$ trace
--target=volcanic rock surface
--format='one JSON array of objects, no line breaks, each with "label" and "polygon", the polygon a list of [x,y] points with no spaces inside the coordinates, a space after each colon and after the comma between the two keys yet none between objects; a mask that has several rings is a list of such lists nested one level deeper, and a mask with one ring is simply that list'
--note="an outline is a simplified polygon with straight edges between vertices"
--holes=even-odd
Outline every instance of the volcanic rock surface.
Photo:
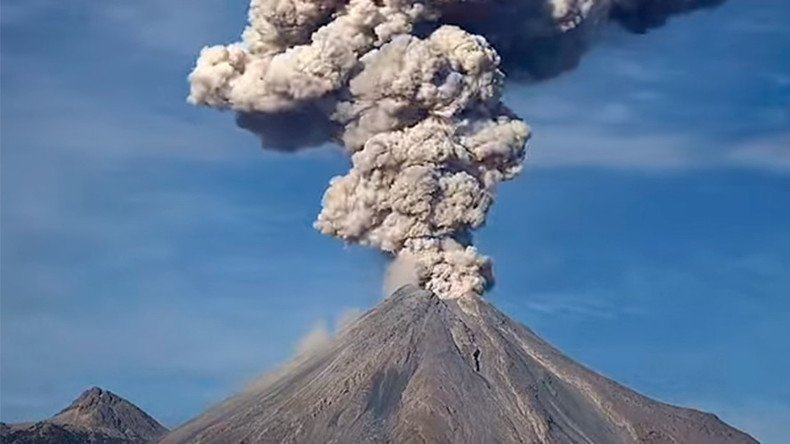
[{"label": "volcanic rock surface", "polygon": [[0,423],[0,444],[81,444],[85,443],[98,444],[138,444],[155,442],[169,431],[154,419],[133,404],[109,391],[94,387],[82,393],[70,406],[51,418],[41,422],[9,425]]},{"label": "volcanic rock surface", "polygon": [[428,292],[407,285],[345,329],[327,347],[300,358],[166,436],[162,443],[569,443],[756,443],[754,439],[722,422],[716,416],[691,409],[675,407],[646,398],[570,360],[524,326],[512,320],[480,298],[443,300]]}]

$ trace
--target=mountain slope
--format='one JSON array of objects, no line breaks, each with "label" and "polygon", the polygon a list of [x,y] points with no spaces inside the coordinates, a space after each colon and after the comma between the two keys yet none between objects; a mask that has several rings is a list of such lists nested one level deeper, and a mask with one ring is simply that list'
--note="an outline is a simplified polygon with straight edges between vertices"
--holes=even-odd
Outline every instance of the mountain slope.
[{"label": "mountain slope", "polygon": [[75,443],[116,444],[156,442],[168,430],[140,409],[128,401],[108,391],[95,387],[85,391],[68,407],[48,420],[30,424],[0,425],[0,440],[3,444],[50,443],[54,444]]},{"label": "mountain slope", "polygon": [[445,442],[468,443],[497,442],[560,443],[755,443],[751,437],[719,421],[714,415],[652,401],[571,361],[527,329],[480,299],[442,300],[428,292],[406,286],[343,331],[326,349],[302,358],[244,392],[228,400],[166,436],[162,443],[295,442],[357,443],[374,442]]}]

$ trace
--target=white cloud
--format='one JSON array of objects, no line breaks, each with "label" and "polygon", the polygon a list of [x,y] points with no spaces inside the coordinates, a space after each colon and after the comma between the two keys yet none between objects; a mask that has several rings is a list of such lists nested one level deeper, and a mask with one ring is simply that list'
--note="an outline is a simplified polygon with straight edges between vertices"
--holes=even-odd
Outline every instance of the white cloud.
[{"label": "white cloud", "polygon": [[612,295],[604,292],[598,292],[581,290],[577,293],[572,292],[556,293],[539,293],[531,294],[519,306],[528,311],[549,318],[564,317],[562,318],[613,320],[626,316],[638,316],[644,314],[644,310],[632,301],[614,301]]},{"label": "white cloud", "polygon": [[614,134],[594,125],[553,125],[533,126],[534,135],[528,153],[528,167],[550,167],[583,166],[618,169],[633,169],[647,171],[658,171],[684,169],[695,166],[694,159],[690,158],[689,141],[678,135],[666,134]]},{"label": "white cloud", "polygon": [[790,172],[790,132],[751,139],[736,144],[731,148],[727,154],[727,160],[734,165],[742,165],[755,168],[770,170],[778,172]]},{"label": "white cloud", "polygon": [[[33,150],[53,155],[77,156],[90,161],[123,161],[135,159],[174,159],[204,161],[230,160],[241,157],[245,152],[228,149],[228,141],[238,140],[239,134],[229,118],[223,119],[214,114],[211,119],[205,118],[190,121],[181,116],[145,107],[129,108],[108,98],[80,92],[51,78],[44,73],[31,73],[25,83],[28,91],[5,93],[3,140],[6,150]],[[254,138],[246,137],[250,145],[254,145]],[[200,116],[196,110],[193,115]]]},{"label": "white cloud", "polygon": [[589,115],[584,115],[560,99],[551,105],[552,100],[543,98],[529,115],[533,117],[532,127],[533,136],[529,144],[527,168],[560,167],[591,167],[620,170],[633,170],[649,172],[700,169],[746,169],[770,171],[776,173],[790,173],[790,132],[751,135],[738,140],[717,140],[711,135],[695,132],[693,127],[661,132],[648,128],[637,130],[640,124],[638,112],[626,103],[609,103]]}]

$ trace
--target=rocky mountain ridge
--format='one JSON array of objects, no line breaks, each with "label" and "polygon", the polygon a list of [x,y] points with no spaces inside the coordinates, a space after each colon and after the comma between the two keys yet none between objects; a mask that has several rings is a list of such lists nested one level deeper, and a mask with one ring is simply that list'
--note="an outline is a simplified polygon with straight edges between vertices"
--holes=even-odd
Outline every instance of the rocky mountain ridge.
[{"label": "rocky mountain ridge", "polygon": [[13,424],[9,425],[0,423],[0,441],[4,444],[65,444],[80,443],[103,444],[140,444],[157,442],[168,430],[153,418],[130,402],[111,392],[97,387],[92,387],[84,392],[66,408],[54,416],[46,420],[34,423]]}]

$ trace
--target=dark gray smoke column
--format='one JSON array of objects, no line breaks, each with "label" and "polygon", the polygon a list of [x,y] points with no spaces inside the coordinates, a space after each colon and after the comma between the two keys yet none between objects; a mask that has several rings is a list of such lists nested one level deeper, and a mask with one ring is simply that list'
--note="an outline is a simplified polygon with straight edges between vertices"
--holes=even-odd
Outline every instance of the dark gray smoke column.
[{"label": "dark gray smoke column", "polygon": [[611,22],[618,24],[628,31],[640,34],[661,26],[672,16],[722,4],[725,0],[517,0],[513,1],[470,0],[461,2],[450,2],[444,12],[442,22],[456,24],[471,32],[484,35],[495,48],[503,59],[504,68],[508,75],[514,75],[519,79],[546,80],[576,67],[585,53],[595,42],[601,27]]},{"label": "dark gray smoke column", "polygon": [[346,175],[331,179],[315,228],[345,241],[375,247],[400,259],[400,263],[413,267],[417,283],[445,299],[481,295],[492,282],[491,262],[471,245],[471,232],[484,224],[499,182],[514,178],[521,170],[530,129],[501,103],[503,76],[500,53],[513,72],[526,73],[529,78],[546,78],[575,66],[600,26],[613,19],[638,32],[664,22],[667,16],[717,2],[682,0],[349,0],[251,0],[248,26],[240,43],[204,48],[190,77],[190,103],[237,111],[239,125],[259,135],[265,147],[287,151],[331,141],[342,143],[351,157],[352,168]]}]

